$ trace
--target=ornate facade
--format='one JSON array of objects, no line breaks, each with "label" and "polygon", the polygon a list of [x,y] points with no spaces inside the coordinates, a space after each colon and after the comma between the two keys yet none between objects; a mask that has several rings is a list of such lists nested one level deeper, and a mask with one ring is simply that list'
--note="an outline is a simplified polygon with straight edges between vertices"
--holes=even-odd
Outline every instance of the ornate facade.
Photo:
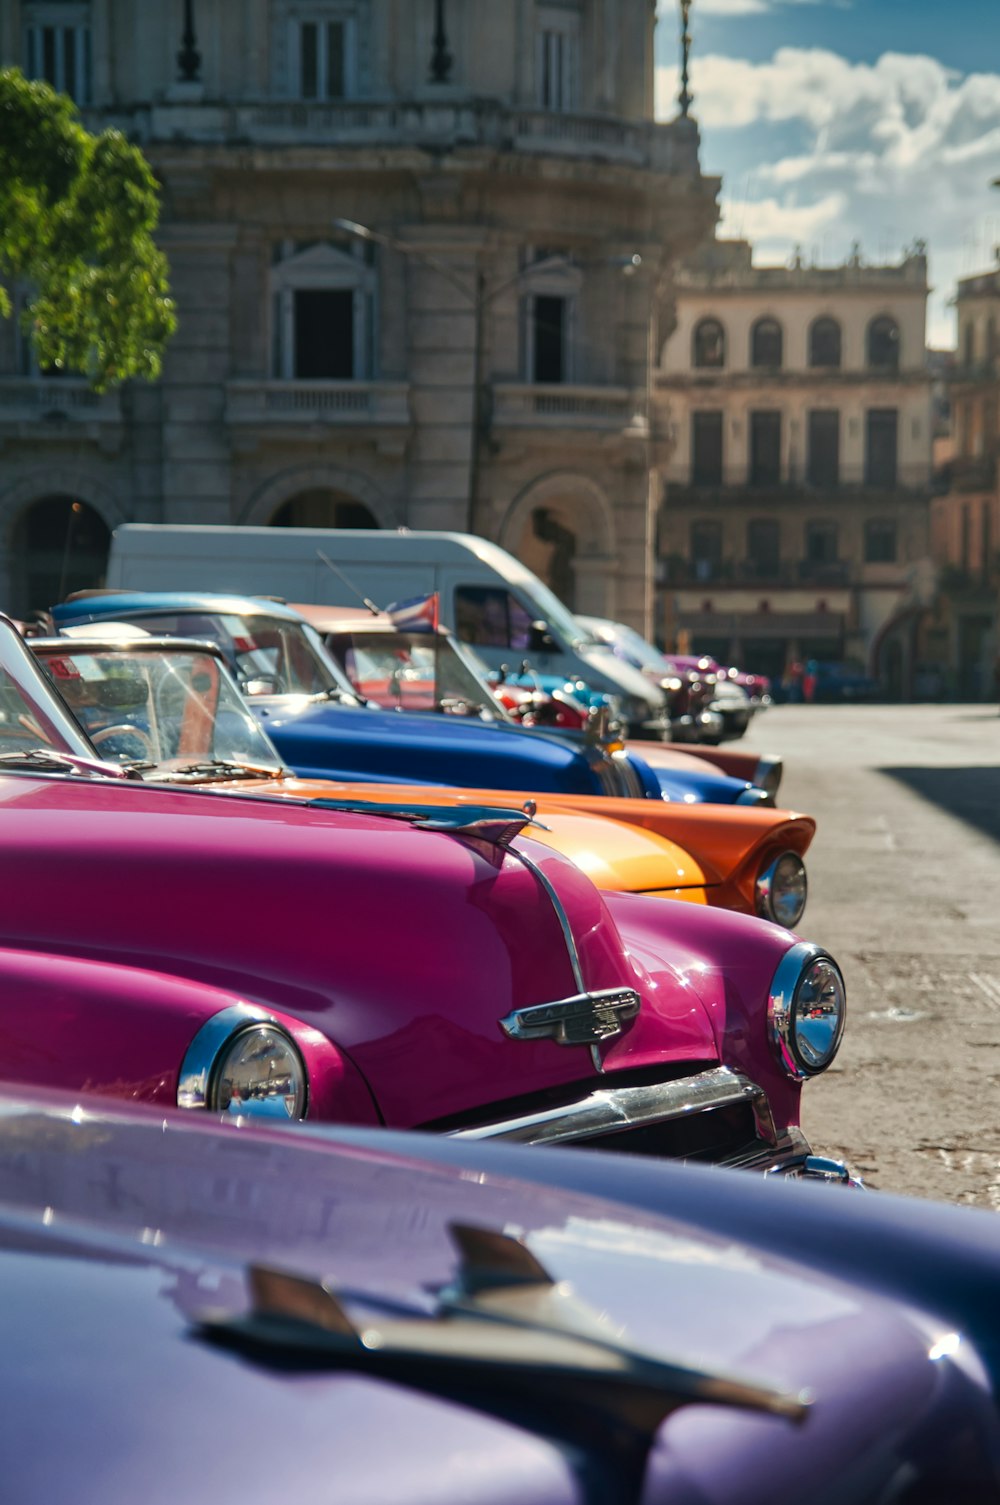
[{"label": "ornate facade", "polygon": [[0,10],[0,58],[75,93],[91,129],[115,123],[143,147],[163,187],[161,242],[168,254],[180,322],[159,382],[97,397],[80,381],[39,374],[12,324],[0,329],[0,601],[22,612],[98,575],[109,530],[122,520],[473,529],[525,558],[577,609],[650,623],[652,534],[665,451],[650,411],[652,355],[673,318],[669,268],[715,225],[717,181],[701,176],[694,122],[653,123],[653,0],[253,0],[191,0],[189,32],[179,4],[136,6],[132,0],[7,0]]},{"label": "ornate facade", "polygon": [[656,385],[659,422],[673,442],[659,542],[664,590],[661,629],[667,637],[685,632],[695,648],[778,675],[794,659],[860,657],[898,694],[911,693],[919,652],[909,625],[934,589],[928,537],[932,439],[931,382],[925,355],[926,258],[920,246],[895,266],[867,266],[856,255],[843,267],[754,266],[748,243],[708,243],[678,279],[676,328],[664,345]]}]

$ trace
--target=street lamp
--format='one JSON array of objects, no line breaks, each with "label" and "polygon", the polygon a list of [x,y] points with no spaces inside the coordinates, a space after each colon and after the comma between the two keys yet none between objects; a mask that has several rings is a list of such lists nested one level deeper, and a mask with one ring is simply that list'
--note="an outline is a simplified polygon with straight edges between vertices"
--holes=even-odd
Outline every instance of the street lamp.
[{"label": "street lamp", "polygon": [[177,61],[180,72],[180,81],[187,83],[197,83],[201,62],[201,55],[197,49],[193,13],[193,0],[184,0],[184,29],[181,49],[177,55]]},{"label": "street lamp", "polygon": [[689,17],[692,0],[679,0],[681,15],[681,90],[678,96],[681,118],[687,119],[693,98],[689,90],[689,65],[691,42],[689,27]]},{"label": "street lamp", "polygon": [[[456,275],[451,267],[441,259],[355,221],[337,217],[331,222],[334,229],[365,243],[381,245],[422,262],[442,275],[464,298],[474,314],[473,350],[473,406],[470,439],[465,531],[474,534],[478,520],[480,460],[486,412],[484,397],[483,349],[484,313],[497,297],[527,276],[534,275],[566,263],[566,256],[558,253],[545,257],[488,288],[482,271],[477,268],[474,287]],[[610,258],[603,264],[619,264],[624,275],[633,275],[641,268],[642,259],[638,252],[624,258]]]}]

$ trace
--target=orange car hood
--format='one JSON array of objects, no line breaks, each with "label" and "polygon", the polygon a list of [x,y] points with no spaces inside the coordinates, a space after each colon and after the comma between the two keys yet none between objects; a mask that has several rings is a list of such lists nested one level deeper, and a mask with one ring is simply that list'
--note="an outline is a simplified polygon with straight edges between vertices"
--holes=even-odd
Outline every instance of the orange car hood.
[{"label": "orange car hood", "polygon": [[[704,887],[706,879],[701,867],[683,847],[663,834],[604,816],[599,810],[585,812],[538,802],[538,826],[532,829],[531,836],[574,861],[600,890],[635,893]],[[479,791],[420,785],[373,784],[304,779],[293,777],[212,783],[212,790],[301,800],[334,799],[361,803],[439,805],[487,804],[519,810],[530,796],[495,790]]]}]

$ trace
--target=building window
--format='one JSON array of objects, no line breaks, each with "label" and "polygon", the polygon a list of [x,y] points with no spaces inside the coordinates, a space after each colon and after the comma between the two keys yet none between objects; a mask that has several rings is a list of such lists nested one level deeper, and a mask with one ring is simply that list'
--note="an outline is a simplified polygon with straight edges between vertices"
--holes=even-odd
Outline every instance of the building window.
[{"label": "building window", "polygon": [[722,368],[725,363],[725,334],[721,323],[714,319],[703,319],[696,326],[693,335],[692,361],[695,368]]},{"label": "building window", "polygon": [[837,410],[811,410],[808,414],[808,444],[807,477],[809,485],[816,487],[831,487],[839,484],[839,461],[840,415]]},{"label": "building window", "polygon": [[779,484],[781,473],[781,413],[773,411],[762,411],[750,413],[750,443],[749,484],[758,486]]},{"label": "building window", "polygon": [[871,409],[867,414],[865,478],[868,485],[881,488],[895,487],[897,481],[897,444],[898,414],[896,409]]},{"label": "building window", "polygon": [[691,480],[694,485],[721,485],[723,477],[723,413],[719,411],[697,411],[692,413],[692,453]]},{"label": "building window", "polygon": [[842,359],[842,346],[840,325],[836,320],[828,317],[822,317],[815,320],[809,329],[808,354],[810,367],[827,368],[840,368]]},{"label": "building window", "polygon": [[769,519],[754,519],[747,523],[747,573],[753,579],[768,579],[777,577],[780,570],[780,527],[776,521]]},{"label": "building window", "polygon": [[47,3],[25,5],[24,47],[25,73],[29,78],[47,81],[57,90],[70,96],[78,105],[85,106],[91,103],[91,33],[89,23],[89,4],[54,4],[52,0]]},{"label": "building window", "polygon": [[722,556],[722,528],[719,522],[694,522],[690,528],[690,556],[692,571],[695,580],[700,583],[712,582],[721,576]]},{"label": "building window", "polygon": [[783,360],[783,333],[781,325],[774,318],[761,318],[754,324],[751,332],[750,363],[753,368],[780,368]]},{"label": "building window", "polygon": [[967,367],[973,367],[975,354],[975,327],[971,319],[964,324],[963,331],[963,364]]},{"label": "building window", "polygon": [[807,523],[805,529],[805,561],[808,566],[821,566],[836,563],[838,555],[838,532],[836,523],[823,520],[814,520]]},{"label": "building window", "polygon": [[533,618],[520,601],[501,587],[458,586],[454,593],[456,637],[462,642],[486,647],[512,649],[519,652],[527,651],[531,645],[531,629]]},{"label": "building window", "polygon": [[567,112],[578,108],[578,93],[580,18],[577,12],[551,6],[539,8],[536,48],[536,103],[542,109],[557,112]]},{"label": "building window", "polygon": [[334,14],[326,7],[313,6],[299,11],[292,22],[292,76],[294,81],[293,94],[300,99],[322,101],[348,98],[356,93],[357,58],[356,17],[341,5]]},{"label": "building window", "polygon": [[569,319],[568,299],[560,296],[536,295],[530,301],[532,356],[531,380],[536,383],[561,383],[567,379],[567,339]]},{"label": "building window", "polygon": [[895,563],[897,556],[897,527],[894,521],[872,519],[865,522],[864,539],[864,557],[866,563]]},{"label": "building window", "polygon": [[889,316],[881,316],[872,320],[868,327],[867,336],[867,363],[869,367],[892,372],[898,371],[900,358],[900,340],[898,324]]},{"label": "building window", "polygon": [[343,252],[332,246],[321,243],[296,252],[290,245],[271,271],[272,321],[272,368],[275,378],[291,380],[366,380],[373,372],[375,269],[365,260],[366,247],[359,247],[357,254]]},{"label": "building window", "polygon": [[526,286],[522,302],[523,314],[525,380],[539,384],[567,383],[575,379],[574,358],[574,337],[578,296],[582,282],[581,273],[568,257],[561,257],[559,252],[532,247],[526,254],[521,280]]}]

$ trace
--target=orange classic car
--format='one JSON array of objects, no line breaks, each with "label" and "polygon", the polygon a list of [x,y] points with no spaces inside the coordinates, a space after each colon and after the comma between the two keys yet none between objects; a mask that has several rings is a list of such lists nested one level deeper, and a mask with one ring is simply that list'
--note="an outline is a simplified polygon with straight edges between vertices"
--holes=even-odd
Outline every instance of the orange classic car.
[{"label": "orange classic car", "polygon": [[30,648],[100,755],[151,782],[363,808],[373,806],[482,805],[529,808],[538,824],[533,834],[575,861],[601,889],[674,898],[762,915],[792,928],[801,918],[808,890],[803,857],[814,835],[815,822],[808,816],[766,807],[686,805],[651,800],[474,789],[302,779],[287,770],[230,676],[220,650],[211,644],[152,637],[133,627],[110,629],[104,623],[55,638],[32,638]]}]

